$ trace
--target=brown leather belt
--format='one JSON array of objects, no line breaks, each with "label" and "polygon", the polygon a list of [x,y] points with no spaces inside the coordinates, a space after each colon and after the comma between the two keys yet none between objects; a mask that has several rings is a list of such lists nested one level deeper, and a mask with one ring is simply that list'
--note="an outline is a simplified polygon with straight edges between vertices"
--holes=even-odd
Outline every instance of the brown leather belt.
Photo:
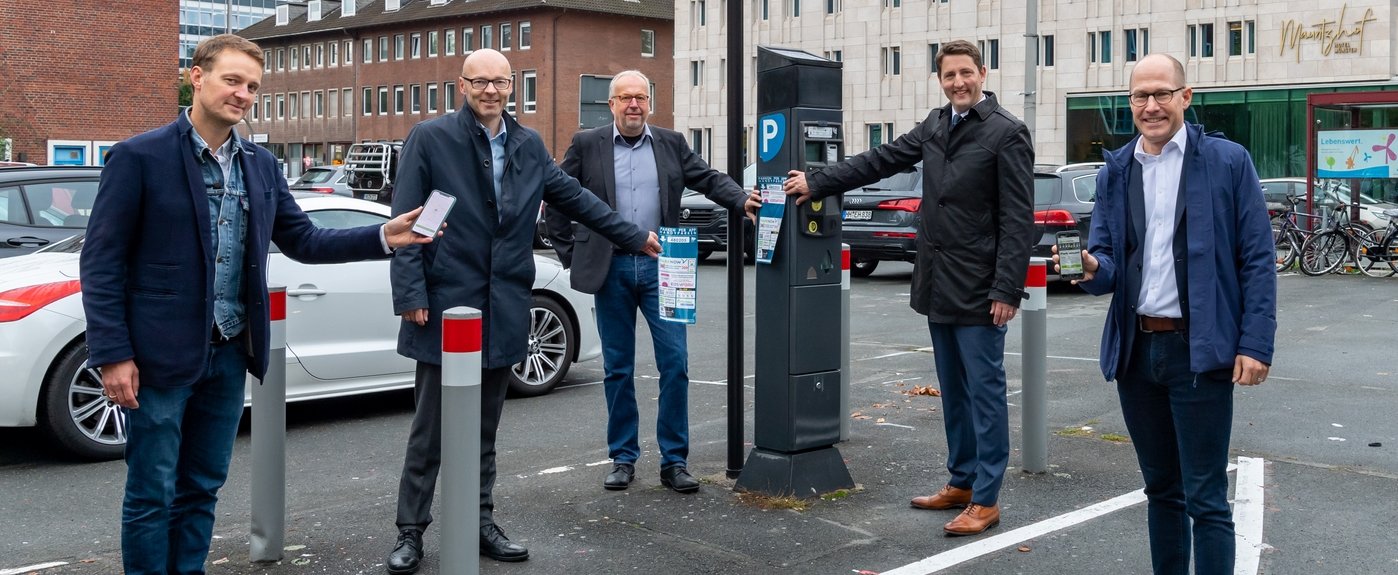
[{"label": "brown leather belt", "polygon": [[1185,331],[1187,326],[1182,318],[1168,318],[1145,316],[1138,316],[1138,326],[1141,331],[1147,333],[1170,332]]}]

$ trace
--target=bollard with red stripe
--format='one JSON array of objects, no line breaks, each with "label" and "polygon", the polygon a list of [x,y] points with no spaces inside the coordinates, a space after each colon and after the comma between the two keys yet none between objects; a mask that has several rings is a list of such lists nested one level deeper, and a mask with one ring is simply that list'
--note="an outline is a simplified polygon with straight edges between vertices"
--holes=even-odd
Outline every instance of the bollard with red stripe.
[{"label": "bollard with red stripe", "polygon": [[1022,318],[1022,384],[1023,398],[1022,421],[1022,470],[1031,473],[1043,473],[1047,471],[1048,432],[1047,413],[1047,319],[1046,315],[1048,258],[1031,258],[1024,287],[1030,297],[1021,305]]},{"label": "bollard with red stripe", "polygon": [[841,331],[840,350],[841,356],[840,371],[841,375],[840,402],[840,441],[848,441],[850,432],[850,383],[851,379],[850,368],[850,301],[851,279],[851,253],[849,244],[841,243]]},{"label": "bollard with red stripe", "polygon": [[473,308],[460,306],[446,310],[443,315],[442,327],[441,468],[440,475],[443,523],[441,540],[447,543],[442,544],[440,573],[475,575],[479,573],[480,444],[482,321],[482,312]]},{"label": "bollard with red stripe", "polygon": [[258,385],[252,387],[250,494],[251,517],[250,528],[250,559],[255,562],[278,561],[283,558],[286,508],[286,323],[287,310],[286,288],[281,286],[269,287],[268,300],[268,312],[270,321],[268,367],[266,373]]}]

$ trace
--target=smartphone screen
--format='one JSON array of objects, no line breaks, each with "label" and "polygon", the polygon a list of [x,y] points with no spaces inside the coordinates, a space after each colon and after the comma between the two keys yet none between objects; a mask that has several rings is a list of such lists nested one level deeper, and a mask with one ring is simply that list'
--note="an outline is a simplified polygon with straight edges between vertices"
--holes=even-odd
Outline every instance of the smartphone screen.
[{"label": "smartphone screen", "polygon": [[428,236],[434,236],[441,227],[454,204],[456,198],[439,190],[433,190],[424,205],[423,210],[414,224],[413,231],[419,235]]},{"label": "smartphone screen", "polygon": [[1079,232],[1075,231],[1065,231],[1056,233],[1056,241],[1058,249],[1060,274],[1062,279],[1069,280],[1084,278],[1081,254],[1082,247]]}]

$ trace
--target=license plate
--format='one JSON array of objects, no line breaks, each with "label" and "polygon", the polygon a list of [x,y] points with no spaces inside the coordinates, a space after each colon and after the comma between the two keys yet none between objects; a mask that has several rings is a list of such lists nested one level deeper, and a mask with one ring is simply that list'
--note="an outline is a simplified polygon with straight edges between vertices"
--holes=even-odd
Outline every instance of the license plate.
[{"label": "license plate", "polygon": [[844,220],[858,221],[862,220],[866,221],[872,219],[872,210],[846,210]]},{"label": "license plate", "polygon": [[370,201],[377,201],[379,196],[378,194],[364,194],[363,199]]}]

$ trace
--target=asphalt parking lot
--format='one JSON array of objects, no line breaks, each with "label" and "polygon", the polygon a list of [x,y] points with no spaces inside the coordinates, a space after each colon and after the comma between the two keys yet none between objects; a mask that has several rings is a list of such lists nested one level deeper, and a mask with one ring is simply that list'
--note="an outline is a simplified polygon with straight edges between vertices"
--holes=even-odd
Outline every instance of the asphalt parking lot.
[{"label": "asphalt parking lot", "polygon": [[[1050,473],[1035,475],[1011,469],[1002,494],[1003,524],[979,537],[946,539],[940,529],[953,513],[910,510],[908,498],[934,490],[944,482],[945,443],[938,398],[906,393],[914,386],[937,386],[925,321],[906,307],[911,266],[886,262],[871,277],[854,280],[852,294],[851,440],[838,445],[859,488],[833,497],[798,502],[740,498],[729,487],[726,470],[726,337],[723,257],[701,265],[699,323],[690,329],[692,471],[706,483],[697,495],[679,495],[660,487],[654,443],[654,366],[644,334],[638,346],[643,451],[635,485],[621,493],[601,490],[606,458],[600,360],[575,365],[565,386],[544,397],[508,401],[501,429],[497,518],[512,538],[530,547],[531,560],[517,565],[482,561],[481,572],[490,574],[637,573],[719,574],[812,573],[1120,574],[1149,572],[1144,505],[1132,496],[1141,485],[1111,384],[1102,381],[1095,358],[1107,301],[1064,287],[1051,288],[1048,302]],[[1392,415],[1398,395],[1394,334],[1398,334],[1398,279],[1284,276],[1279,281],[1278,357],[1266,385],[1237,391],[1232,453],[1239,463],[1236,515],[1258,542],[1247,544],[1257,563],[1248,573],[1394,573],[1398,565],[1392,534],[1398,530],[1398,423]],[[289,411],[287,558],[276,564],[248,563],[248,434],[240,434],[229,484],[222,494],[209,574],[381,573],[395,534],[392,522],[399,470],[412,408],[410,394],[293,404]],[[124,469],[121,463],[81,464],[55,459],[30,430],[0,430],[0,575],[119,573],[119,510]],[[1007,341],[1012,444],[1019,447],[1020,322],[1015,321]],[[428,531],[423,573],[440,573],[438,530]],[[745,428],[751,440],[753,380],[747,378]],[[752,303],[748,303],[745,338],[752,347]],[[750,353],[744,373],[754,372]]]}]

